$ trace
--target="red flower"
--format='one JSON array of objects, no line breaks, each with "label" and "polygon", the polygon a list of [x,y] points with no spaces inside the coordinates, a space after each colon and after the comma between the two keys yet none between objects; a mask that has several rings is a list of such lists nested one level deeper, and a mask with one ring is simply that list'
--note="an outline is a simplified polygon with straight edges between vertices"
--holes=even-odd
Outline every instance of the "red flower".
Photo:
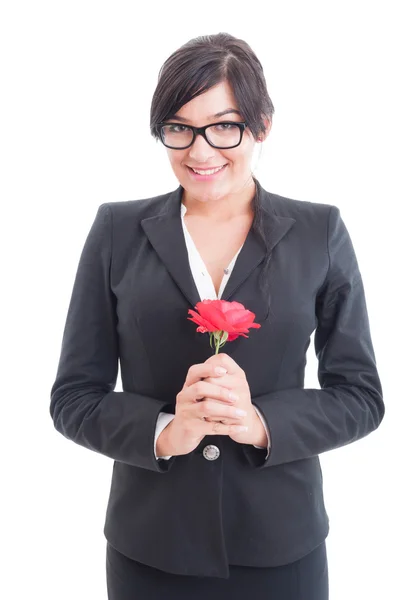
[{"label": "red flower", "polygon": [[191,309],[187,312],[193,316],[187,318],[198,325],[197,332],[204,333],[210,333],[210,338],[211,346],[214,337],[216,341],[216,355],[221,346],[228,341],[232,341],[241,336],[248,338],[247,334],[250,328],[261,328],[260,324],[253,322],[256,314],[246,309],[240,302],[230,302],[218,299],[216,300],[205,300],[197,303],[195,307],[198,313]]}]

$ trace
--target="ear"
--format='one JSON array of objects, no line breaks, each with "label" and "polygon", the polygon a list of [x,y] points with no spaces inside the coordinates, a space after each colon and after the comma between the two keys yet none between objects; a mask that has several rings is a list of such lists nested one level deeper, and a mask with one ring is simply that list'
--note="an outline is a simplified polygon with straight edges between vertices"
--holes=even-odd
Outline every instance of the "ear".
[{"label": "ear", "polygon": [[259,134],[261,135],[257,138],[257,142],[264,142],[268,135],[269,135],[272,125],[272,121],[268,120],[269,119],[264,119],[264,125],[266,129],[265,133]]}]

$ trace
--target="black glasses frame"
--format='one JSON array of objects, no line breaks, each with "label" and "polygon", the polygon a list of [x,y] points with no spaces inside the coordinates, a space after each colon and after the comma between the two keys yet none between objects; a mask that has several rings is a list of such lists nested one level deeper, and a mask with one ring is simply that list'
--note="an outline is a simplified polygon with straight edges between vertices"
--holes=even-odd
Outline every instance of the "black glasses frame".
[{"label": "black glasses frame", "polygon": [[[202,135],[209,145],[215,148],[222,149],[228,149],[233,148],[239,146],[242,140],[244,130],[247,126],[246,122],[226,121],[221,122],[213,123],[207,125],[203,127],[196,127],[174,122],[162,122],[157,124],[158,133],[163,144],[167,147],[172,149],[181,150],[189,148],[195,141],[197,135]],[[228,124],[237,125],[240,130],[240,138],[238,143],[232,146],[224,147],[217,146],[209,141],[206,135],[206,129],[215,125],[219,125],[222,124]],[[167,145],[164,140],[163,135],[162,127],[167,125],[174,125],[186,127],[192,131],[193,135],[191,143],[185,147],[181,147],[177,148],[173,146]]]}]

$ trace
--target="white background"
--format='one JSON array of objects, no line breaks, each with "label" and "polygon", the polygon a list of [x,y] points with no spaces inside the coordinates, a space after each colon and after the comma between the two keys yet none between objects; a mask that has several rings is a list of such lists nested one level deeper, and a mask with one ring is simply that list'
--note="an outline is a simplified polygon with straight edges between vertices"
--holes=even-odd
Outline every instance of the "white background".
[{"label": "white background", "polygon": [[[396,247],[397,157],[396,22],[393,18],[393,2],[254,2],[247,0],[240,6],[229,3],[146,3],[138,9],[134,2],[49,1],[3,2],[0,15],[1,92],[2,322],[2,455],[1,596],[10,600],[25,598],[91,600],[106,599],[104,521],[113,461],[68,441],[55,431],[49,414],[50,390],[55,377],[65,319],[77,264],[88,230],[101,203],[149,197],[175,189],[178,184],[168,163],[166,150],[149,135],[149,107],[161,65],[174,50],[194,36],[225,31],[248,41],[262,63],[275,112],[272,130],[255,173],[266,190],[297,199],[338,205],[354,243],[365,286],[372,336],[386,404],[386,417],[379,429],[365,439],[322,456],[325,496],[331,527],[328,542],[331,600],[397,598],[396,582],[397,498],[396,391],[397,354]],[[318,387],[313,344],[308,351],[306,387]]]}]

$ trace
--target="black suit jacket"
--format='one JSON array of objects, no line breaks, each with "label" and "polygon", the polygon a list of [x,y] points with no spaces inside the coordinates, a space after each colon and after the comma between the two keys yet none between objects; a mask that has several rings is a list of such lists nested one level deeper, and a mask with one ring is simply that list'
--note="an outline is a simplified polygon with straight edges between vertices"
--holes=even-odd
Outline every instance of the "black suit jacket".
[{"label": "black suit jacket", "polygon": [[[245,371],[254,403],[264,414],[270,431],[271,449],[268,459],[264,450],[234,442],[227,436],[206,436],[197,449],[187,455],[157,461],[154,454],[154,434],[159,411],[174,412],[176,394],[182,389],[189,366],[203,362],[213,354],[208,335],[198,333],[187,312],[200,300],[191,272],[181,223],[180,206],[183,190],[180,185],[174,192],[147,199],[101,204],[82,251],[68,309],[57,375],[52,388],[50,412],[56,429],[74,442],[113,459],[113,473],[104,529],[107,540],[121,552],[140,562],[176,574],[228,578],[230,565],[277,566],[303,557],[327,537],[329,525],[323,497],[320,454],[356,441],[377,428],[385,414],[382,393],[371,340],[363,284],[351,240],[337,206],[285,198],[260,187],[265,232],[271,252],[268,275],[272,306],[267,318],[267,303],[259,288],[259,275],[266,253],[254,230],[250,230],[221,299],[238,301],[254,312],[261,328],[228,344],[223,348]],[[306,352],[314,331],[315,352],[319,361],[319,389],[303,389]],[[203,448],[210,443],[218,446],[221,456],[212,462],[203,456]],[[123,391],[115,391],[119,360]]]}]

